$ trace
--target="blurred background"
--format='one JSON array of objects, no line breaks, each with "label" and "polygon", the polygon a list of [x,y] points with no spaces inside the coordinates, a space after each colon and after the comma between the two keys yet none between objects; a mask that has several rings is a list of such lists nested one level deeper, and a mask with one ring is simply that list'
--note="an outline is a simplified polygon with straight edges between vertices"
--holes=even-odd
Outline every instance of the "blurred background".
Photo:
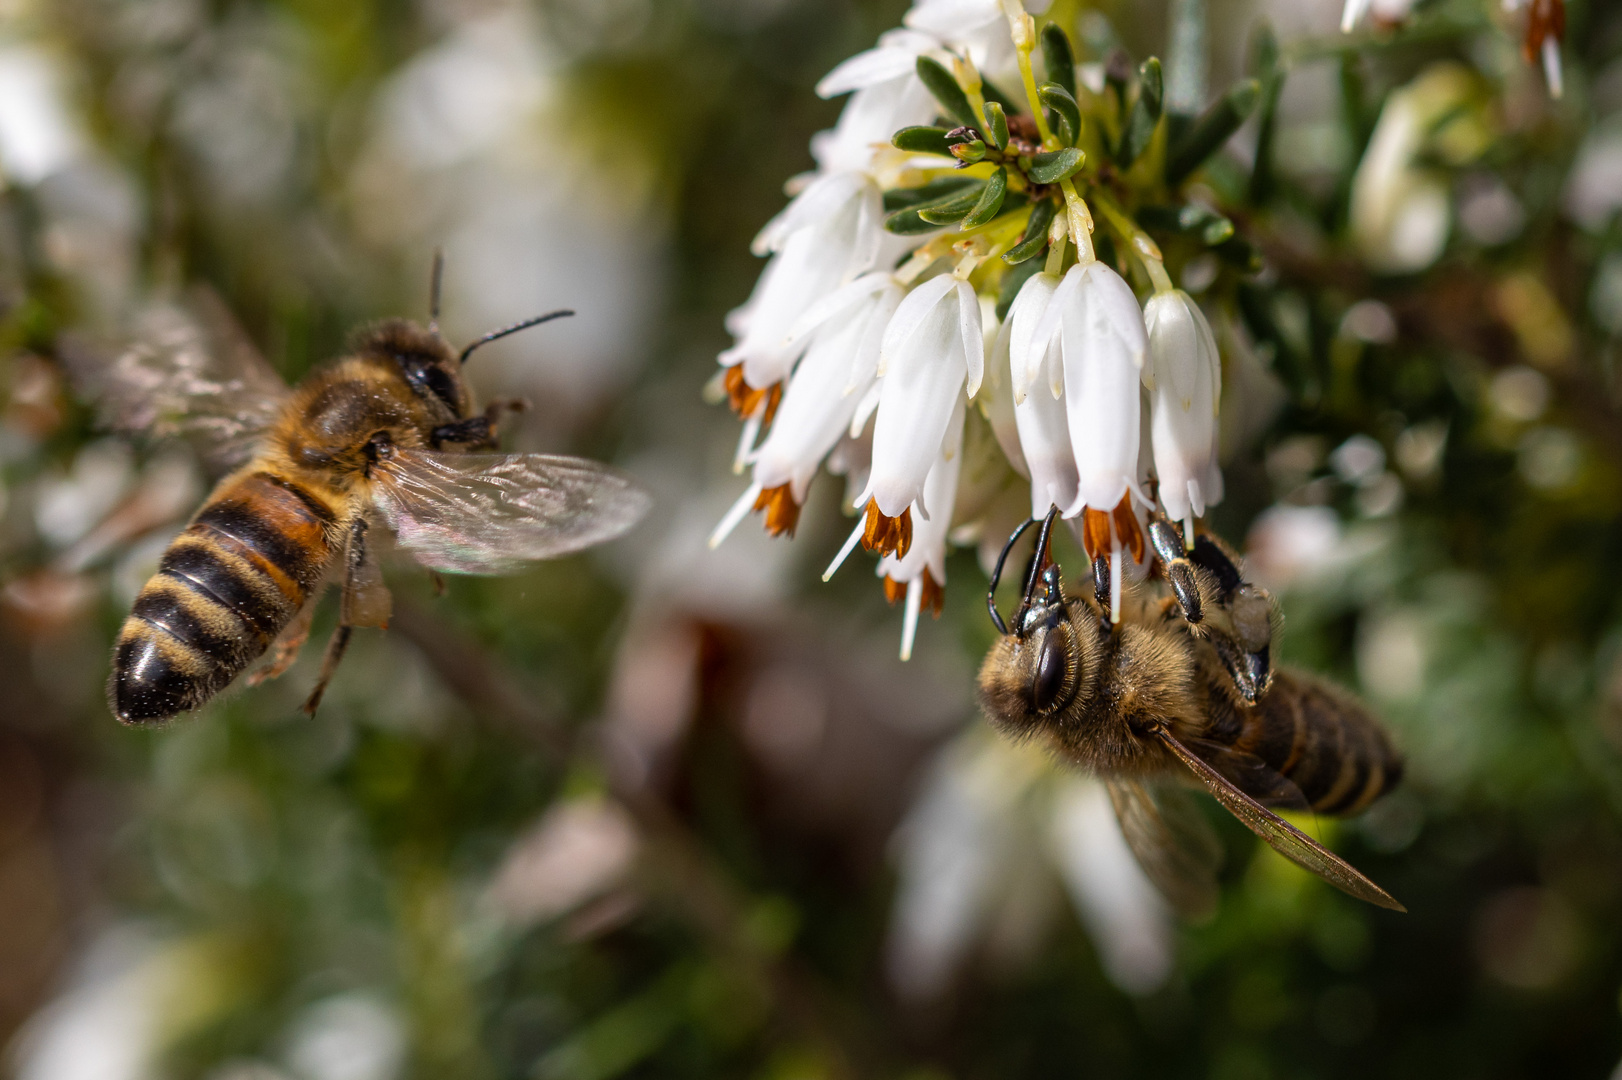
[{"label": "blurred background", "polygon": [[[901,0],[0,0],[0,1033],[8,1073],[25,1080],[390,1080],[408,1078],[1209,1076],[1214,1078],[1611,1076],[1622,1056],[1622,420],[1622,8],[1596,0],[1570,4],[1561,101],[1519,52],[1523,15],[1486,0],[1375,1],[1372,27],[1342,39],[1331,0],[1110,0],[1076,11],[1084,60],[1166,53],[1170,25],[1195,28],[1194,102],[1243,74],[1256,20],[1271,19],[1288,62],[1272,124],[1240,130],[1212,182],[1265,267],[1220,302],[1238,314],[1223,342],[1226,499],[1210,519],[1284,602],[1283,657],[1357,687],[1389,722],[1410,760],[1406,784],[1358,822],[1321,822],[1322,835],[1410,907],[1401,917],[1357,903],[1274,857],[1213,808],[1228,849],[1220,912],[1201,926],[1175,922],[1131,863],[1099,788],[993,736],[975,714],[971,680],[990,638],[974,551],[955,554],[946,609],[905,666],[894,658],[899,618],[863,573],[816,581],[846,530],[826,480],[792,544],[744,527],[716,553],[703,540],[744,484],[729,471],[737,422],[700,395],[759,268],[748,245],[839,110],[810,87],[901,19]],[[213,288],[289,380],[339,352],[355,324],[391,314],[425,318],[432,249],[447,253],[444,324],[453,342],[556,306],[580,315],[484,349],[472,367],[480,392],[529,398],[514,444],[614,460],[659,493],[651,520],[616,546],[504,579],[452,579],[438,596],[424,573],[394,568],[395,625],[360,633],[317,718],[297,712],[320,658],[161,730],[120,729],[102,699],[110,642],[134,594],[208,486],[185,450],[105,435],[66,377],[63,357],[115,348],[147,308],[197,283]],[[1378,136],[1390,115],[1420,134]]]}]

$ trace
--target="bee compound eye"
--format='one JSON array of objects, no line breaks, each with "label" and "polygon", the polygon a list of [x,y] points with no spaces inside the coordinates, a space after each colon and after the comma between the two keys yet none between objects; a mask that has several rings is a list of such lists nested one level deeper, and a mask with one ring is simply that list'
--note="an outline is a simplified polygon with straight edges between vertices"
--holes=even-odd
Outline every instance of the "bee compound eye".
[{"label": "bee compound eye", "polygon": [[1063,704],[1061,697],[1069,680],[1069,643],[1068,636],[1062,627],[1055,627],[1044,636],[1032,685],[1032,704],[1037,712],[1049,712]]}]

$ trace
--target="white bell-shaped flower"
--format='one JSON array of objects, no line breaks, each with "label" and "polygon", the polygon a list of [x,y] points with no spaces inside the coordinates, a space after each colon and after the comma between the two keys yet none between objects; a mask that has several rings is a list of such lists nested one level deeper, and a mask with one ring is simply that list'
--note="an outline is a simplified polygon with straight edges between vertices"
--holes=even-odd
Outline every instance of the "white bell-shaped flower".
[{"label": "white bell-shaped flower", "polygon": [[874,180],[862,173],[839,173],[817,178],[759,233],[755,245],[757,253],[774,252],[748,301],[728,322],[738,341],[719,357],[723,366],[742,364],[744,380],[754,389],[765,389],[786,377],[806,345],[789,337],[794,324],[812,304],[871,267],[879,255],[884,236],[882,225],[882,195]]},{"label": "white bell-shaped flower", "polygon": [[1151,438],[1162,509],[1175,521],[1202,516],[1214,501],[1208,480],[1215,465],[1213,458],[1220,393],[1220,359],[1213,335],[1203,312],[1185,291],[1174,290],[1154,295],[1144,307],[1150,358],[1142,379],[1151,392]]},{"label": "white bell-shaped flower", "polygon": [[765,491],[787,484],[795,504],[803,504],[810,483],[825,456],[845,433],[875,377],[883,333],[902,298],[902,290],[887,274],[861,279],[862,293],[843,290],[825,299],[845,302],[819,305],[808,313],[797,336],[809,337],[810,345],[789,381],[770,432],[754,456],[754,481]]},{"label": "white bell-shaped flower", "polygon": [[927,519],[937,512],[924,495],[925,480],[936,459],[955,407],[963,396],[965,378],[977,390],[985,365],[979,301],[969,284],[952,275],[940,275],[914,288],[901,302],[884,333],[881,351],[882,383],[874,429],[872,471],[863,502],[870,497],[885,517],[896,518],[917,501],[920,514]]},{"label": "white bell-shaped flower", "polygon": [[1050,302],[1062,280],[1060,276],[1043,271],[1034,275],[1025,282],[1010,308],[1008,323],[1010,330],[1010,362],[1015,402],[1022,402],[1030,391],[1032,384],[1040,380],[1046,383],[1053,397],[1058,397],[1062,389],[1062,364],[1059,353],[1056,326],[1048,326],[1049,336],[1038,341],[1036,331],[1042,324]]},{"label": "white bell-shaped flower", "polygon": [[1077,497],[1062,513],[1071,518],[1087,507],[1108,513],[1136,483],[1140,433],[1139,386],[1148,343],[1142,315],[1130,286],[1114,271],[1098,260],[1072,266],[1056,289],[1034,334],[1037,341],[1049,341],[1057,333],[1062,353],[1064,404],[1078,475]]},{"label": "white bell-shaped flower", "polygon": [[[1041,518],[1052,507],[1068,508],[1077,496],[1078,474],[1063,401],[1055,391],[1062,391],[1062,382],[1043,377],[1039,384],[1024,394],[1017,390],[1011,412],[1018,444],[1010,459],[1017,457],[1030,481],[1032,517]],[[1017,388],[1025,362],[1013,363],[1014,343],[1021,340],[1028,355],[1035,324],[1039,321],[1060,278],[1043,273],[1034,276],[1021,289],[995,341],[990,364],[992,370],[1010,369],[1010,378]],[[1055,361],[1051,370],[1062,375],[1062,370]]]},{"label": "white bell-shaped flower", "polygon": [[884,33],[876,47],[851,57],[834,68],[817,84],[816,91],[823,99],[851,93],[835,127],[812,136],[812,154],[822,171],[873,171],[875,160],[880,154],[901,154],[890,146],[890,139],[899,128],[930,123],[939,107],[916,73],[917,57],[940,48],[940,41],[931,35],[903,29]]},{"label": "white bell-shaped flower", "polygon": [[[965,401],[960,394],[951,412],[942,440],[937,444],[916,510],[911,545],[905,554],[891,554],[882,558],[876,572],[885,579],[886,594],[893,602],[904,597],[905,609],[900,658],[910,659],[919,613],[925,606],[938,616],[943,601],[946,578],[946,546],[961,473]],[[922,516],[922,506],[929,507],[929,517]]]}]

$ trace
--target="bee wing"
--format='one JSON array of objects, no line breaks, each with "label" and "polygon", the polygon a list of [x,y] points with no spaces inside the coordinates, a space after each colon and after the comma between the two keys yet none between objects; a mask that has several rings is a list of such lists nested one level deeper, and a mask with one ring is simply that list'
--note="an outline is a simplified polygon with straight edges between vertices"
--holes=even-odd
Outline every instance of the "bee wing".
[{"label": "bee wing", "polygon": [[1356,869],[1252,798],[1164,729],[1157,733],[1159,740],[1194,773],[1221,804],[1276,851],[1352,896],[1391,910],[1406,911],[1405,907]]},{"label": "bee wing", "polygon": [[223,473],[247,461],[259,436],[275,421],[289,393],[287,385],[264,360],[215,294],[202,288],[191,290],[184,303],[154,304],[139,313],[129,344],[115,356],[84,346],[63,351],[73,382],[96,403],[101,422],[112,429],[158,438],[182,438],[191,441],[212,468]]},{"label": "bee wing", "polygon": [[652,500],[640,486],[611,468],[579,458],[539,454],[483,454],[401,450],[373,467],[374,504],[396,536],[397,543],[430,569],[456,573],[491,574],[508,572],[529,561],[556,557],[605,542],[628,530],[647,510]]},{"label": "bee wing", "polygon": [[1222,854],[1215,834],[1193,806],[1176,789],[1164,788],[1153,792],[1138,780],[1116,777],[1105,782],[1125,839],[1148,878],[1179,913],[1191,919],[1203,919],[1215,911],[1219,892],[1216,877]]},{"label": "bee wing", "polygon": [[1310,811],[1311,805],[1297,785],[1257,756],[1210,740],[1189,739],[1184,745],[1239,789],[1248,793],[1265,807],[1289,810]]}]

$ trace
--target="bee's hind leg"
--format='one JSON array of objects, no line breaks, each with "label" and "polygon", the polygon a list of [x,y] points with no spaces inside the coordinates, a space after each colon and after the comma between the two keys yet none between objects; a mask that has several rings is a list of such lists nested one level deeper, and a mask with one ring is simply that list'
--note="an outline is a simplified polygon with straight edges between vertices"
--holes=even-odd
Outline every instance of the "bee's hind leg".
[{"label": "bee's hind leg", "polygon": [[279,677],[291,667],[308,639],[316,605],[316,597],[311,597],[272,643],[269,657],[265,664],[249,674],[246,681],[248,686],[256,686],[265,681]]},{"label": "bee's hind leg", "polygon": [[302,711],[310,716],[314,715],[335,672],[348,646],[352,633],[353,627],[340,624],[335,630],[329,641],[324,655],[322,668],[317,684],[302,706]]}]

